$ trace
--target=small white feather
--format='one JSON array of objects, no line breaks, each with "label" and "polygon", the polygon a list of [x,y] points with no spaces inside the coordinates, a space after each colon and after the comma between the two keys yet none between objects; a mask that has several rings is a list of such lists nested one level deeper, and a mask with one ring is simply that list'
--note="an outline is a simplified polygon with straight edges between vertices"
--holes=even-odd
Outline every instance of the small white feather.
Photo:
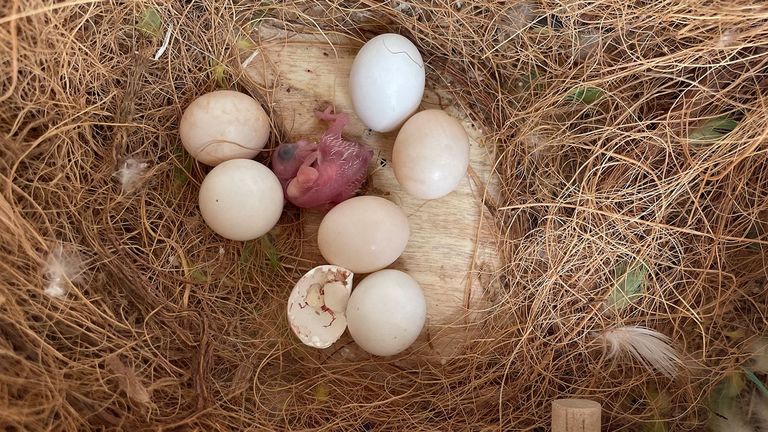
[{"label": "small white feather", "polygon": [[750,350],[753,354],[751,363],[749,367],[752,371],[760,373],[768,373],[768,338],[762,337],[751,343]]},{"label": "small white feather", "polygon": [[768,400],[764,397],[758,397],[757,400],[754,411],[755,415],[755,419],[760,431],[768,432]]},{"label": "small white feather", "polygon": [[45,262],[44,272],[47,283],[43,291],[47,295],[53,298],[61,299],[66,296],[68,283],[69,284],[78,280],[82,267],[82,258],[79,252],[71,248],[66,248],[62,243],[58,243],[49,254]]},{"label": "small white feather", "polygon": [[718,41],[718,46],[721,48],[725,48],[734,46],[738,36],[736,32],[732,30],[728,30],[723,32],[720,37]]},{"label": "small white feather", "polygon": [[159,60],[169,46],[170,41],[173,29],[173,24],[170,24],[165,34],[163,42],[161,46],[154,55],[153,60]]},{"label": "small white feather", "polygon": [[120,165],[120,169],[117,170],[114,175],[121,185],[124,192],[128,192],[134,189],[138,184],[144,175],[149,166],[147,162],[135,159],[127,159]]},{"label": "small white feather", "polygon": [[55,282],[51,282],[44,290],[44,294],[52,298],[61,299],[65,298],[67,290],[61,285]]},{"label": "small white feather", "polygon": [[715,417],[710,423],[710,430],[714,432],[755,432],[754,428],[748,424],[741,412],[737,409],[730,409],[723,412],[719,413],[722,417]]},{"label": "small white feather", "polygon": [[674,376],[682,362],[678,353],[670,344],[671,340],[668,336],[651,329],[639,326],[626,326],[605,331],[598,336],[607,349],[607,358],[614,358],[623,354],[628,354],[636,360],[643,366],[651,370],[655,369],[670,378]]}]

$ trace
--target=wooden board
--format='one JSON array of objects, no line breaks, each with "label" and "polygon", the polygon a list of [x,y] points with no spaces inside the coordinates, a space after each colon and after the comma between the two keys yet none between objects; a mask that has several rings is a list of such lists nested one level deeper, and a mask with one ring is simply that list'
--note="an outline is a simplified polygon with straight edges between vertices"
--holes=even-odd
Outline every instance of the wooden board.
[{"label": "wooden board", "polygon": [[[481,199],[489,179],[491,157],[480,143],[482,134],[464,119],[464,125],[471,139],[470,168],[476,176],[475,182],[467,176],[456,191],[441,199],[426,201],[411,197],[400,188],[388,163],[396,133],[381,134],[368,130],[353,113],[348,88],[349,69],[361,43],[333,35],[287,35],[276,30],[262,29],[260,33],[260,48],[245,61],[246,71],[271,97],[272,108],[287,131],[291,142],[302,138],[317,139],[325,129],[325,125],[314,118],[313,110],[332,102],[337,112],[348,112],[352,120],[344,132],[345,136],[370,146],[375,152],[370,169],[371,175],[366,193],[384,197],[400,205],[408,216],[412,233],[408,246],[403,255],[390,267],[408,272],[421,284],[427,300],[428,328],[421,339],[421,343],[431,340],[431,349],[423,350],[439,357],[448,355],[457,344],[469,312],[478,308],[489,279],[482,276],[493,272],[498,263],[492,220],[484,210]],[[305,212],[305,238],[310,239],[303,248],[302,257],[318,264],[325,263],[317,248],[316,233],[323,214],[318,212]],[[447,100],[451,97],[434,90],[428,90],[420,109],[440,108],[436,102]],[[460,120],[467,117],[455,107],[442,105],[443,109]]]}]

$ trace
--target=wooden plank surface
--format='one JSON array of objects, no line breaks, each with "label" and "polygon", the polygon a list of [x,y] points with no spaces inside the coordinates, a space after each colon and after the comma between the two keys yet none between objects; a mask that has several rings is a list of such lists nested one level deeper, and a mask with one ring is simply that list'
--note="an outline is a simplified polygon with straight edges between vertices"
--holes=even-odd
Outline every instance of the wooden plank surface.
[{"label": "wooden plank surface", "polygon": [[[350,113],[351,121],[344,132],[345,136],[370,146],[374,151],[366,194],[382,196],[400,205],[408,216],[412,233],[405,253],[390,267],[408,272],[421,284],[427,300],[428,327],[416,345],[426,356],[447,357],[459,344],[469,311],[481,308],[482,294],[488,283],[488,276],[499,265],[492,220],[482,206],[482,194],[490,177],[492,157],[480,142],[482,133],[467,121],[463,121],[471,140],[470,167],[478,177],[473,181],[467,176],[456,191],[441,199],[426,201],[411,197],[399,187],[389,163],[396,132],[384,134],[369,131],[352,112],[348,86],[349,69],[361,43],[333,35],[287,35],[278,31],[262,29],[259,49],[245,61],[247,73],[269,95],[276,121],[281,122],[292,142],[302,138],[317,139],[323,132],[326,125],[314,119],[313,110],[332,102],[336,110]],[[324,213],[307,211],[303,217],[306,242],[301,257],[318,264],[325,263],[317,248],[316,231]],[[454,106],[444,106],[450,96],[430,88],[430,82],[420,109],[439,108],[438,100],[447,112],[461,120],[467,117]],[[423,345],[428,339],[429,349]]]}]

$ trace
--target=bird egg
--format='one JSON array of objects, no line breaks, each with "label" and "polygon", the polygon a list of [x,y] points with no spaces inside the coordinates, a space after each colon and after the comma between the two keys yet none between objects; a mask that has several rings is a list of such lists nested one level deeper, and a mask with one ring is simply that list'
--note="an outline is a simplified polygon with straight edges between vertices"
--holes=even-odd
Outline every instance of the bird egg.
[{"label": "bird egg", "polygon": [[202,95],[193,101],[185,110],[180,121],[179,132],[182,144],[192,157],[204,164],[214,166],[231,159],[250,159],[257,155],[264,147],[269,137],[270,129],[269,117],[257,101],[244,93],[228,90],[219,90]]},{"label": "bird egg", "polygon": [[360,348],[374,355],[383,356],[394,355],[403,351],[413,344],[423,329],[426,318],[426,301],[421,288],[417,281],[405,272],[388,269],[373,273],[363,279],[353,291],[347,303],[346,313],[347,325],[351,335]]},{"label": "bird egg", "polygon": [[421,102],[425,85],[425,72],[424,63],[416,46],[409,40],[401,35],[389,33],[379,35],[367,42],[360,50],[355,58],[350,71],[350,93],[354,110],[357,115],[367,127],[379,132],[389,132],[400,126],[418,107]]},{"label": "bird egg", "polygon": [[414,197],[422,199],[434,199],[442,197],[454,191],[466,174],[469,163],[469,139],[465,130],[458,120],[452,117],[442,110],[430,109],[415,114],[403,125],[398,134],[394,145],[392,163],[394,173],[398,182],[404,190]]},{"label": "bird egg", "polygon": [[282,186],[277,178],[271,170],[257,161],[246,159],[234,159],[222,163],[211,170],[202,182],[199,193],[199,205],[202,216],[207,225],[218,234],[231,240],[244,241],[258,238],[272,229],[280,218],[284,202]]},{"label": "bird egg", "polygon": [[355,273],[369,273],[383,268],[394,262],[405,250],[410,234],[409,222],[404,212],[395,204],[383,198],[372,196],[358,196],[345,201],[337,205],[327,213],[321,222],[318,232],[318,243],[321,254],[330,263],[344,267]]}]

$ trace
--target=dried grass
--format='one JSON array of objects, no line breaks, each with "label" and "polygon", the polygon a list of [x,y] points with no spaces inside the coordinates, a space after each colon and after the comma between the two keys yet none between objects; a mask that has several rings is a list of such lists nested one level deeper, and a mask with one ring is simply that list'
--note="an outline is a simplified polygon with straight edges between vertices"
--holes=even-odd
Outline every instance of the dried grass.
[{"label": "dried grass", "polygon": [[[746,360],[750,336],[763,333],[766,320],[765,249],[768,244],[767,87],[768,9],[750,0],[728,1],[437,1],[433,3],[354,1],[233,4],[214,0],[194,2],[13,0],[0,3],[0,69],[7,78],[0,83],[0,380],[0,429],[11,430],[165,429],[218,431],[328,428],[338,430],[525,430],[547,427],[550,399],[566,396],[590,397],[603,403],[608,430],[635,430],[641,422],[667,420],[670,431],[700,430],[708,418],[705,397],[718,378]],[[499,195],[489,195],[486,203],[502,233],[500,252],[506,265],[495,275],[504,289],[487,294],[492,306],[473,327],[482,333],[444,365],[423,361],[414,353],[395,360],[349,358],[300,346],[282,317],[287,289],[312,264],[296,259],[302,238],[298,213],[287,214],[274,241],[282,265],[275,270],[263,245],[224,242],[204,227],[196,208],[196,191],[205,171],[180,152],[176,129],[182,107],[202,93],[228,83],[265,101],[270,96],[249,85],[240,66],[250,53],[237,47],[238,35],[249,33],[253,19],[278,23],[295,32],[340,32],[363,40],[383,31],[403,32],[419,45],[428,64],[430,84],[451,90],[468,114],[488,132],[487,143],[498,148]],[[593,334],[620,325],[645,325],[670,336],[687,367],[673,381],[605,355]],[[640,259],[650,269],[647,291],[638,304],[614,314],[601,306],[611,290],[613,269],[620,263]],[[82,272],[63,300],[45,296],[44,263],[58,241],[76,249],[85,259]],[[724,114],[740,121],[736,130],[719,140],[702,144],[687,138],[704,120]],[[154,61],[165,31],[148,37],[134,25],[150,4],[174,27],[167,50]],[[127,158],[151,162],[134,191],[124,191],[113,175]],[[577,85],[602,89],[605,94],[592,104],[563,101],[566,94]]]}]

